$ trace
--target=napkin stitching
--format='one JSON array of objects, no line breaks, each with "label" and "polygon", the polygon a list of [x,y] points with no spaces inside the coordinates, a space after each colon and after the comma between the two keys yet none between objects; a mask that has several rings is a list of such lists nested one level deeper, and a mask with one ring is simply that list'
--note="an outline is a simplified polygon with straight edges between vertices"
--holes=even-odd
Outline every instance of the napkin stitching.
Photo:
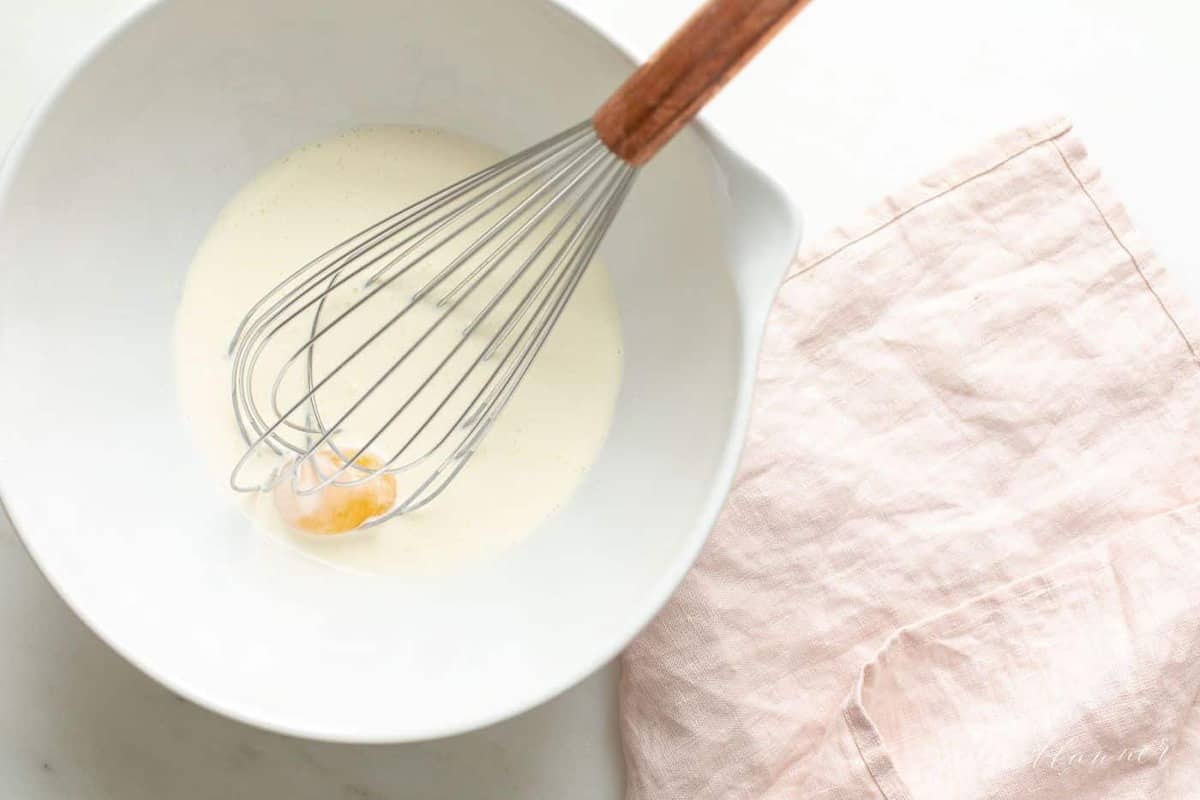
[{"label": "napkin stitching", "polygon": [[[852,697],[842,709],[843,720],[851,734],[851,738],[864,765],[884,800],[910,800],[910,795],[896,771],[890,755],[873,723],[866,714],[861,702]],[[885,789],[885,783],[890,787]],[[866,739],[865,745],[862,739]]]},{"label": "napkin stitching", "polygon": [[1200,356],[1187,334],[1156,289],[1143,268],[1141,263],[1124,241],[1091,191],[1081,178],[1073,165],[1056,141],[1048,140],[1059,155],[1068,171],[1092,205],[1114,240],[1126,254],[1147,289],[1155,299],[1165,315],[1170,321],[1190,353],[1194,362],[1200,364]]},{"label": "napkin stitching", "polygon": [[854,236],[808,265],[797,270],[786,277],[784,283],[805,274],[854,245],[884,230],[907,215],[981,177],[990,174],[1033,149],[1049,143],[1067,134],[1071,130],[1069,126],[1064,129],[1056,128],[1052,134],[1039,138],[984,169],[976,171],[929,196],[923,198],[889,217],[874,227],[860,235]]}]

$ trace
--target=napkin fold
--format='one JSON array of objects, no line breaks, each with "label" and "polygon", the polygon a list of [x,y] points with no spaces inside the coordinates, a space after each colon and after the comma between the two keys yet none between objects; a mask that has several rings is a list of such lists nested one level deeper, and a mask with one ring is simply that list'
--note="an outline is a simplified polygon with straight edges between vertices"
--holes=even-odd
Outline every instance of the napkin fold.
[{"label": "napkin fold", "polygon": [[1200,778],[1200,509],[1200,364],[1193,313],[1107,189],[1067,122],[1052,121],[1011,132],[882,204],[798,255],[773,309],[760,361],[751,429],[736,484],[704,551],[672,600],[622,657],[621,709],[630,800],[1037,798],[1191,797]]}]

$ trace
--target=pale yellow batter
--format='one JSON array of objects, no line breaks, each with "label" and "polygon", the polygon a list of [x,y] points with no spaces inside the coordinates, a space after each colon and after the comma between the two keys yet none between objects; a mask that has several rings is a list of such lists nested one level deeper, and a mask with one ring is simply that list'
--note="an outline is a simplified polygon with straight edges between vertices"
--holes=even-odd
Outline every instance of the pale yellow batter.
[{"label": "pale yellow batter", "polygon": [[[176,325],[177,379],[184,409],[194,429],[196,443],[212,464],[214,480],[226,486],[230,470],[245,448],[231,411],[229,341],[245,310],[282,277],[341,239],[447,184],[497,160],[497,154],[483,146],[443,132],[394,126],[359,128],[299,149],[269,167],[239,192],[221,212],[190,267]],[[609,277],[602,264],[593,263],[524,382],[476,455],[445,492],[425,508],[369,529],[338,536],[319,537],[292,532],[281,522],[269,495],[237,495],[260,531],[327,563],[359,571],[389,573],[438,571],[496,553],[525,537],[566,502],[597,454],[609,429],[621,373],[620,321]]]}]

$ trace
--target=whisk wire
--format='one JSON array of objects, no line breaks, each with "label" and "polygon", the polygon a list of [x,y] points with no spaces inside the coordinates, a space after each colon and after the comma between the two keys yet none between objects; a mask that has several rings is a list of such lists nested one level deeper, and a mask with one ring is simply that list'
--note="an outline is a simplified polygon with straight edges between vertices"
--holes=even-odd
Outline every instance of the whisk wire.
[{"label": "whisk wire", "polygon": [[[559,172],[519,205],[472,242],[470,246],[426,284],[396,313],[315,384],[295,405],[282,415],[283,420],[310,401],[315,394],[383,335],[415,306],[420,300],[465,263],[467,259],[493,238],[540,196],[564,178],[565,169]],[[327,442],[337,429],[371,397],[404,363],[422,345],[450,318],[448,313],[441,316],[419,336],[415,342],[362,393],[346,411],[312,443],[304,454],[306,458]],[[386,287],[394,276],[340,314],[290,357],[274,382],[272,393],[276,394],[288,370],[306,349],[311,349],[322,336]],[[410,397],[359,450],[346,464],[353,464],[433,380],[453,355],[467,342],[464,336],[435,369],[429,373]],[[494,269],[521,239],[552,208],[553,198],[531,219],[506,239],[499,248],[482,261],[478,269]],[[451,313],[480,284],[476,281],[464,295],[446,310]],[[311,484],[305,493],[319,492],[329,481]],[[576,175],[563,191],[570,188],[588,173]],[[335,474],[340,475],[344,466]]]},{"label": "whisk wire", "polygon": [[[567,151],[594,137],[587,123],[582,123],[544,142],[464,179],[342,241],[285,279],[253,306],[240,323],[231,344],[234,363],[233,401],[239,427],[250,446],[247,456],[260,444],[266,443],[275,454],[282,454],[284,448],[298,455],[308,449],[293,445],[275,432],[282,425],[294,426],[290,418],[303,402],[283,413],[276,413],[276,424],[267,423],[252,401],[250,380],[255,373],[263,350],[282,329],[376,261],[372,260],[356,269],[342,281],[336,281],[315,296],[309,297],[330,274],[340,273],[354,259],[474,188],[484,185],[486,190],[459,210],[464,210],[495,193],[495,188],[486,188],[486,182],[524,164],[517,177],[528,175]],[[242,459],[230,479],[236,484],[236,477],[247,459]],[[347,250],[327,263],[322,263],[341,250]],[[255,490],[253,486],[234,486],[242,490]],[[499,182],[498,187],[507,186],[510,179]]]},{"label": "whisk wire", "polygon": [[[240,321],[231,345],[233,406],[247,449],[229,477],[232,487],[243,492],[267,489],[287,480],[298,494],[312,494],[327,487],[360,485],[383,473],[413,475],[399,503],[368,525],[421,508],[440,494],[469,461],[527,373],[579,283],[630,186],[637,170],[611,153],[586,121],[384,218],[338,243],[278,283]],[[370,324],[366,338],[352,338],[358,317]],[[337,456],[325,469],[315,456],[326,448]],[[390,355],[384,362],[364,358],[368,349]],[[362,459],[381,446],[387,458]],[[249,473],[266,468],[265,478],[251,479]],[[393,401],[392,386],[405,390]]]}]

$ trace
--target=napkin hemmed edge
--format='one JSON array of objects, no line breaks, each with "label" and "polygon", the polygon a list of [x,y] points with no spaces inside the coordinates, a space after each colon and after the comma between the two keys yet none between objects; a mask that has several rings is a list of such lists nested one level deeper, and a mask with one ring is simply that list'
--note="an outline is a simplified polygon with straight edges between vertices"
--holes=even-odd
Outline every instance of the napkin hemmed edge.
[{"label": "napkin hemmed edge", "polygon": [[972,153],[960,157],[915,183],[889,195],[850,224],[836,227],[798,251],[785,282],[814,269],[830,258],[881,231],[913,211],[1002,166],[1032,149],[1045,145],[1053,146],[1085,195],[1090,201],[1120,247],[1128,254],[1131,264],[1178,333],[1193,362],[1200,367],[1199,323],[1190,299],[1173,281],[1146,240],[1141,236],[1124,206],[1110,190],[1079,137],[1072,135],[1074,125],[1066,117],[1056,116],[1015,129],[1000,135]]}]

